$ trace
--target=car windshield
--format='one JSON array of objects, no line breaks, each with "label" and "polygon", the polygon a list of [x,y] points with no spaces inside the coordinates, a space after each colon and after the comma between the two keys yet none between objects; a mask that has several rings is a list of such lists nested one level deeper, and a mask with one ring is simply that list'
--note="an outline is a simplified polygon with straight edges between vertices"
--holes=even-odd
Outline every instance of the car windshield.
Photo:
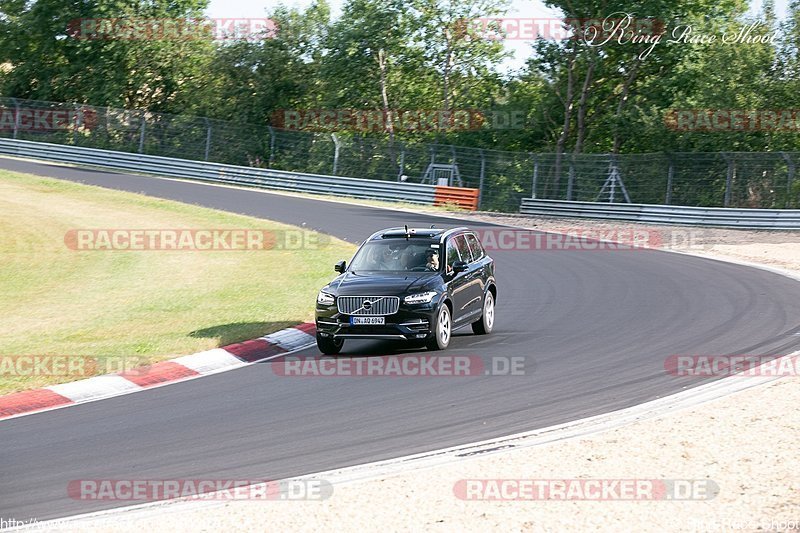
[{"label": "car windshield", "polygon": [[428,239],[385,239],[367,242],[354,257],[350,266],[349,271],[388,271],[411,272],[436,272],[440,270],[439,243]]}]

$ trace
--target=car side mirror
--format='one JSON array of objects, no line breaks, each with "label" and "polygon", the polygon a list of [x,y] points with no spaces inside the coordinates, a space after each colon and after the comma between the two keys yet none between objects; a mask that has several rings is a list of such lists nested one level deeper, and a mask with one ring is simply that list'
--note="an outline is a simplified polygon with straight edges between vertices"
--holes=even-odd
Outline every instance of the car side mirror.
[{"label": "car side mirror", "polygon": [[347,264],[345,260],[344,260],[337,262],[334,267],[335,272],[343,273],[345,272]]},{"label": "car side mirror", "polygon": [[457,274],[458,273],[468,270],[468,264],[464,261],[455,261],[452,266],[453,272]]}]

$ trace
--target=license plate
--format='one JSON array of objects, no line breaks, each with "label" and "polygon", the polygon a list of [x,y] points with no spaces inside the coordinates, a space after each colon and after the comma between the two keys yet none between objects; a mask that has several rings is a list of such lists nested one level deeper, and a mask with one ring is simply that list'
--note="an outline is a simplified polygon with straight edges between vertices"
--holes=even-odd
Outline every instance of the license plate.
[{"label": "license plate", "polygon": [[351,317],[349,322],[353,325],[385,325],[385,317],[379,316],[381,317]]}]

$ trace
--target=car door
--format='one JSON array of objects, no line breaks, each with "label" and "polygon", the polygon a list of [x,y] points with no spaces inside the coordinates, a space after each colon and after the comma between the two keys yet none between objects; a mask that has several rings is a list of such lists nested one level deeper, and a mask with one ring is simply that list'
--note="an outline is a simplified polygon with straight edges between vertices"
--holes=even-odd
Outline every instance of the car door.
[{"label": "car door", "polygon": [[458,322],[461,317],[468,313],[467,308],[470,299],[467,290],[467,272],[462,272],[455,275],[452,270],[454,262],[463,260],[453,236],[446,240],[446,252],[445,256],[446,260],[445,272],[448,280],[447,283],[453,307],[453,323]]},{"label": "car door", "polygon": [[483,286],[481,274],[480,265],[475,261],[464,234],[459,234],[455,239],[455,243],[462,260],[468,263],[468,270],[462,274],[465,276],[464,287],[464,292],[467,300],[465,306],[463,318],[468,318],[472,319],[481,312],[483,303]]},{"label": "car door", "polygon": [[492,261],[486,255],[485,251],[476,236],[472,233],[464,234],[472,254],[473,262],[473,267],[475,268],[477,277],[481,282],[480,284],[482,293],[485,293],[487,281],[493,277]]}]

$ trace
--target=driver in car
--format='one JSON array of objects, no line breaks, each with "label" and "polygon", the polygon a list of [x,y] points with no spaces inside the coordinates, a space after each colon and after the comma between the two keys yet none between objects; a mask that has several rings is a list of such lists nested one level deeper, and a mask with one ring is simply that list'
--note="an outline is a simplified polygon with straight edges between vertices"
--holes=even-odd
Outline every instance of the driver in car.
[{"label": "driver in car", "polygon": [[431,250],[427,252],[427,257],[426,268],[432,271],[439,271],[439,256],[437,252]]}]

